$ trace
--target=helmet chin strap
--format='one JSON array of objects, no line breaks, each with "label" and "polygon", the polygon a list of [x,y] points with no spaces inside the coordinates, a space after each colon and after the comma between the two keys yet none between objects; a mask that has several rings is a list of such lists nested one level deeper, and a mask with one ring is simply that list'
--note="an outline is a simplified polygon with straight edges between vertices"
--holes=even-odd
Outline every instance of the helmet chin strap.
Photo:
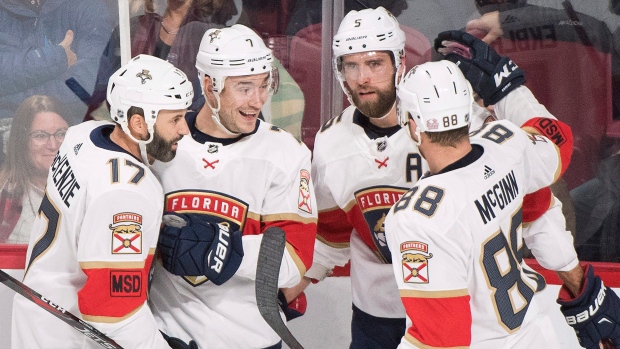
[{"label": "helmet chin strap", "polygon": [[138,144],[142,161],[144,164],[150,167],[151,165],[149,162],[148,155],[146,149],[146,145],[150,143],[153,139],[154,135],[153,124],[147,124],[147,129],[149,133],[149,139],[145,141],[146,140],[139,140],[134,137],[131,133],[128,127],[127,123],[121,123],[121,127],[125,133],[129,136],[129,138]]},{"label": "helmet chin strap", "polygon": [[393,105],[389,111],[383,116],[379,118],[375,118],[375,120],[381,120],[387,117],[395,108],[397,104],[396,100]]},{"label": "helmet chin strap", "polygon": [[219,93],[215,92],[213,93],[216,99],[217,104],[217,108],[212,106],[211,105],[209,101],[205,95],[205,101],[207,105],[208,105],[212,112],[212,118],[215,123],[220,129],[222,131],[228,135],[233,136],[238,136],[242,133],[238,133],[232,132],[225,127],[221,122],[219,116],[219,111],[221,106]]}]

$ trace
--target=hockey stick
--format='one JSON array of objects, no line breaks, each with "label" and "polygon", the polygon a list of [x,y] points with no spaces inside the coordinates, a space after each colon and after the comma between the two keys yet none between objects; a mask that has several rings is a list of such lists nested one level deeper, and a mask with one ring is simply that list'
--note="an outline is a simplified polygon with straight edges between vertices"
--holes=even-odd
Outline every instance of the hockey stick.
[{"label": "hockey stick", "polygon": [[120,345],[81,319],[77,317],[35,291],[21,282],[12,277],[2,270],[0,270],[0,282],[34,303],[48,312],[66,323],[105,348],[114,349],[123,349]]},{"label": "hockey stick", "polygon": [[278,276],[286,242],[284,232],[281,228],[275,227],[270,227],[264,232],[259,252],[257,265],[255,290],[258,307],[260,313],[263,318],[291,349],[303,349],[302,346],[292,334],[282,319],[279,311],[278,296]]}]

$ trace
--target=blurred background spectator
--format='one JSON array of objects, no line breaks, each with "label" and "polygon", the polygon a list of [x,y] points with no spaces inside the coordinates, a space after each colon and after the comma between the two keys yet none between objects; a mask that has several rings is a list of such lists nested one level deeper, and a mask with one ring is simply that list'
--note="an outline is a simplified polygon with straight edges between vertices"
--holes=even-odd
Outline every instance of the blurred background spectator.
[{"label": "blurred background spectator", "polygon": [[[526,72],[527,85],[552,114],[572,127],[574,138],[574,150],[571,164],[562,179],[551,187],[553,192],[562,202],[568,230],[572,232],[577,242],[582,240],[584,226],[576,215],[572,200],[580,191],[569,194],[570,190],[590,180],[595,176],[599,162],[610,155],[610,144],[614,143],[612,137],[619,137],[620,111],[620,56],[607,23],[599,18],[614,16],[609,8],[605,8],[606,15],[599,14],[596,18],[577,11],[571,1],[513,0],[475,0],[480,16],[468,22],[466,26],[467,31],[489,43],[498,53],[508,56]],[[607,4],[603,1],[588,1],[591,8]],[[581,260],[589,260],[584,256],[580,255]]]},{"label": "blurred background spectator", "polygon": [[[165,2],[163,11],[157,7],[153,0],[145,0],[143,8],[144,14],[130,18],[131,58],[143,53],[154,56],[168,61],[184,71],[193,84],[194,90],[194,101],[190,109],[197,110],[204,102],[195,64],[196,57],[203,34],[212,27],[221,27],[236,14],[236,9],[232,0],[169,0]],[[112,73],[121,67],[119,28],[116,27],[105,50],[99,71],[96,90],[91,101],[91,110],[95,110],[105,101],[107,82]],[[101,117],[96,115],[89,115],[96,119]]]},{"label": "blurred background spectator", "polygon": [[570,1],[554,1],[562,8],[555,8],[530,4],[524,0],[476,0],[481,17],[467,23],[466,30],[491,44],[498,53],[508,56],[526,72],[528,86],[551,113],[572,127],[575,139],[575,148],[571,164],[564,177],[570,190],[594,177],[599,161],[609,156],[608,136],[620,136],[613,128],[616,120],[620,120],[620,57],[612,35],[606,23],[598,19],[576,11]]},{"label": "blurred background spectator", "polygon": [[6,157],[0,171],[0,243],[28,243],[31,227],[44,194],[48,171],[66,134],[69,124],[65,118],[66,109],[59,100],[53,97],[41,95],[35,95],[24,100],[15,113],[12,123]]},{"label": "blurred background spectator", "polygon": [[[67,106],[67,118],[71,125],[81,122],[87,109],[85,102],[80,98],[86,98],[93,92],[100,58],[112,30],[108,8],[99,0],[0,0],[0,81],[0,118],[10,118],[23,100],[31,95],[42,94],[56,97]],[[66,81],[72,78],[74,91],[67,86]]]},{"label": "blurred background spectator", "polygon": [[601,162],[597,176],[574,189],[570,192],[575,208],[578,234],[575,240],[575,245],[580,259],[592,261],[620,262],[620,214],[620,151]]},{"label": "blurred background spectator", "polygon": [[[255,11],[263,11],[272,16],[277,13],[270,10],[267,3],[260,6],[252,2],[237,0],[168,0],[164,1],[144,0],[140,15],[132,17],[130,23],[131,45],[131,57],[141,54],[148,54],[167,60],[185,72],[192,82],[194,89],[194,100],[189,109],[198,110],[205,101],[195,65],[196,57],[202,37],[207,30],[237,23],[250,25],[250,18],[257,18]],[[300,88],[281,63],[276,61],[275,65],[280,69],[280,89],[262,109],[263,119],[285,129],[298,139],[301,139],[301,120],[303,116],[304,98]],[[97,81],[97,85],[88,114],[88,118],[99,119],[107,118],[109,111],[100,107],[104,106],[107,83],[110,74],[120,67],[120,43],[118,26],[114,31],[102,58]],[[270,17],[267,22],[272,22]]]},{"label": "blurred background spectator", "polygon": [[[294,35],[302,29],[316,23],[321,23],[322,19],[322,0],[307,0],[305,1],[296,1],[294,9],[292,11],[291,17],[286,28],[286,35]],[[381,6],[388,10],[397,18],[408,6],[408,1],[402,0],[344,0],[344,12],[345,14],[352,10],[358,11],[367,8],[376,8]]]}]

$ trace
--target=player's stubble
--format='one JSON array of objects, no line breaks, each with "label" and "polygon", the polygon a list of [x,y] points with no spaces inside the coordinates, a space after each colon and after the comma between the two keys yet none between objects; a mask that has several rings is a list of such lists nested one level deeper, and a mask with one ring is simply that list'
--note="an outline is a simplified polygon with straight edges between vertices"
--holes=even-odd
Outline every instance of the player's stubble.
[{"label": "player's stubble", "polygon": [[[374,101],[362,101],[356,91],[353,91],[347,86],[353,102],[355,106],[361,113],[370,118],[382,118],[391,111],[396,99],[396,95],[394,83],[392,82],[388,87],[382,90],[378,89],[374,90],[378,98]],[[391,81],[394,81],[394,77],[392,77]]]},{"label": "player's stubble", "polygon": [[172,145],[177,142],[181,140],[183,136],[180,136],[170,141],[166,141],[155,129],[153,139],[146,147],[147,153],[155,159],[162,162],[168,162],[175,158],[176,150],[172,150]]}]

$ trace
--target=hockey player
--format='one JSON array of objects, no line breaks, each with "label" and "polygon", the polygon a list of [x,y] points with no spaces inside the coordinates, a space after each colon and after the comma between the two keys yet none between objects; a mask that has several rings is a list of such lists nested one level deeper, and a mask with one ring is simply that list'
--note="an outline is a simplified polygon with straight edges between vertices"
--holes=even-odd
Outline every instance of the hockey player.
[{"label": "hockey player", "polygon": [[[269,227],[280,227],[285,231],[287,243],[279,274],[279,287],[289,287],[298,284],[312,261],[313,245],[316,234],[316,200],[311,179],[310,151],[286,132],[257,118],[259,112],[277,85],[277,74],[273,71],[271,51],[252,30],[242,25],[235,25],[228,28],[208,30],[203,37],[197,57],[196,66],[201,75],[202,88],[207,102],[198,113],[188,113],[187,119],[191,134],[180,142],[177,157],[169,163],[155,162],[154,167],[162,181],[165,195],[165,222],[159,245],[162,255],[162,263],[156,263],[151,294],[152,308],[160,326],[167,334],[187,340],[194,338],[202,348],[281,348],[281,340],[260,315],[255,297],[255,282],[257,258],[263,232]],[[207,249],[204,244],[226,239],[217,249]]]},{"label": "hockey player", "polygon": [[[550,184],[566,169],[572,148],[570,128],[545,113],[540,117],[531,113],[544,110],[523,84],[523,73],[506,58],[499,56],[486,46],[475,49],[474,58],[455,59],[487,106],[493,103],[499,119],[526,120],[523,130],[508,121],[487,123],[469,142],[468,127],[471,110],[471,87],[457,66],[448,61],[423,64],[410,71],[399,87],[398,93],[401,100],[401,123],[406,125],[429,165],[431,174],[421,179],[391,210],[386,220],[388,242],[394,261],[393,268],[410,324],[399,348],[441,347],[504,348],[560,347],[544,308],[535,295],[544,285],[544,280],[521,261],[523,196]],[[572,270],[557,272],[565,282],[559,301],[569,323],[581,329],[579,335],[582,345],[595,349],[601,337],[618,335],[618,297],[603,285],[589,265],[585,273],[577,264]],[[547,137],[546,124],[552,124],[567,141],[557,146]],[[559,252],[555,250],[538,250],[543,256]],[[445,38],[458,41],[456,35]]]},{"label": "hockey player", "polygon": [[[573,327],[582,346],[593,349],[599,347],[599,341],[604,349],[611,348],[613,341],[617,345],[620,340],[620,329],[617,325],[620,311],[616,295],[612,292],[610,317],[601,316],[583,317],[584,309],[597,309],[597,302],[593,297],[599,297],[598,288],[599,277],[595,278],[592,266],[586,266],[585,272],[588,279],[584,279],[584,272],[579,263],[570,232],[565,230],[566,225],[560,201],[555,198],[547,187],[528,194],[524,197],[522,214],[524,240],[540,264],[547,269],[556,271],[557,276],[564,282],[558,301],[569,325]],[[508,58],[498,54],[484,42],[467,33],[459,31],[447,31],[439,34],[435,42],[436,50],[450,60],[455,62],[470,82],[485,106],[491,106],[501,100],[505,95],[523,84],[525,80],[523,71]],[[562,127],[558,127],[554,116],[549,113],[546,108],[538,103],[521,103],[519,112],[511,110],[496,115],[524,128],[543,134],[560,149],[572,149],[572,138],[565,135]],[[528,89],[519,89],[513,92],[514,98],[535,99]],[[537,122],[532,122],[531,115],[538,115]]]},{"label": "hockey player", "polygon": [[313,159],[313,177],[315,181],[319,219],[313,265],[304,278],[306,285],[310,279],[322,280],[332,268],[346,264],[350,258],[353,308],[351,331],[352,340],[351,348],[396,348],[405,329],[405,311],[399,299],[391,268],[391,257],[386,242],[384,222],[388,210],[418,179],[426,169],[416,146],[409,139],[407,132],[398,124],[396,104],[396,85],[405,71],[404,45],[405,35],[394,16],[382,7],[349,12],[344,18],[333,40],[335,73],[352,105],[322,126],[316,137]]},{"label": "hockey player", "polygon": [[[185,74],[167,62],[151,56],[140,55],[118,70],[109,80],[107,96],[116,123],[91,121],[70,128],[49,172],[46,191],[30,239],[24,283],[70,312],[78,315],[125,348],[169,348],[168,343],[160,333],[146,301],[151,266],[160,228],[163,194],[161,186],[149,168],[149,160],[170,161],[175,155],[178,141],[189,132],[184,116],[192,100],[192,86]],[[12,348],[100,348],[98,344],[17,294],[13,304]],[[191,348],[177,339],[171,339],[172,348]]]}]

